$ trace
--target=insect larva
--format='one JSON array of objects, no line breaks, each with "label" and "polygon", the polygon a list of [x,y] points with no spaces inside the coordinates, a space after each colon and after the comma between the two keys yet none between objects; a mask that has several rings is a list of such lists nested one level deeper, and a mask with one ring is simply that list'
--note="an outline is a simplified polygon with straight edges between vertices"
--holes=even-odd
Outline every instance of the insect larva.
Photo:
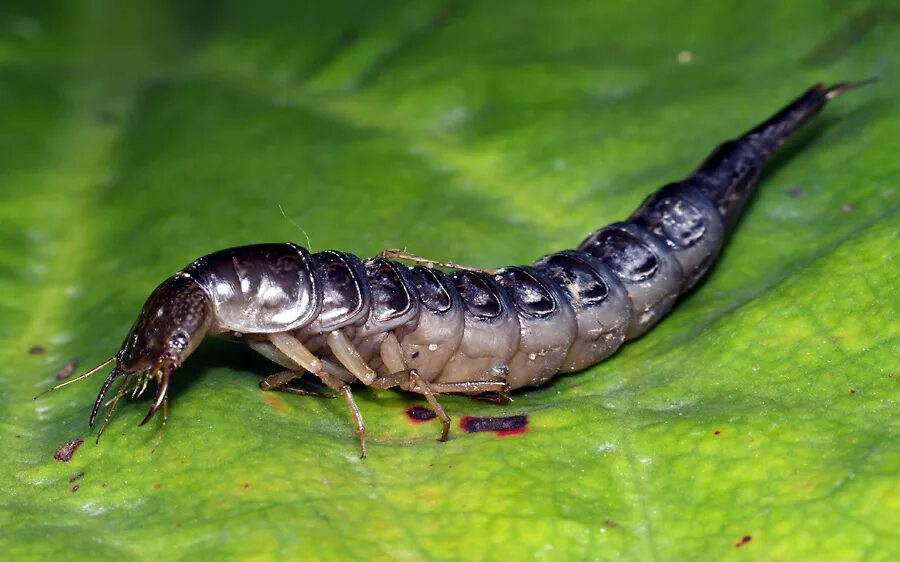
[{"label": "insect larva", "polygon": [[[442,424],[441,440],[447,440],[450,419],[434,396],[441,393],[488,395],[503,401],[510,390],[543,384],[557,374],[581,370],[612,355],[622,344],[643,334],[669,312],[678,298],[698,282],[716,258],[751,193],[764,162],[796,130],[835,97],[866,82],[817,85],[741,137],[721,144],[688,178],[657,190],[627,220],[596,230],[576,248],[544,256],[530,266],[505,267],[492,273],[389,251],[367,261],[337,250],[312,254],[293,243],[273,243],[227,249],[201,257],[165,281],[151,294],[119,352],[97,368],[54,389],[87,377],[114,362],[89,415],[92,426],[111,386],[119,378],[122,382],[107,405],[107,422],[123,395],[140,396],[152,379],[158,388],[143,425],[163,406],[165,423],[168,385],[172,374],[207,335],[234,336],[285,369],[261,381],[261,389],[314,395],[287,384],[308,371],[347,401],[359,435],[361,456],[366,454],[365,425],[350,388],[355,381],[381,389],[394,387],[424,395]],[[411,267],[389,260],[387,256],[427,263]],[[430,266],[443,265],[455,270],[448,275]]]}]

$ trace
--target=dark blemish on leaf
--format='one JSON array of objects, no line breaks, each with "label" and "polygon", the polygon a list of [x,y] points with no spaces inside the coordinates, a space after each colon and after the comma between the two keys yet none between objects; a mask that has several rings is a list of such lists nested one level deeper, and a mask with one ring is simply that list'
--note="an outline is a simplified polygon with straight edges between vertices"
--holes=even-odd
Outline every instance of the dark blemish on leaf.
[{"label": "dark blemish on leaf", "polygon": [[69,463],[74,456],[77,450],[83,443],[83,439],[74,439],[64,444],[56,450],[53,456],[54,459],[62,462]]},{"label": "dark blemish on leaf", "polygon": [[29,348],[28,353],[30,355],[40,355],[45,354],[46,350],[43,346],[37,345],[36,345]]},{"label": "dark blemish on leaf", "polygon": [[73,483],[75,482],[84,476],[85,472],[81,471],[73,474],[69,477],[68,481],[69,483]]},{"label": "dark blemish on leaf", "polygon": [[735,547],[739,548],[747,544],[752,540],[752,536],[750,535],[744,535],[739,541],[735,543]]},{"label": "dark blemish on leaf", "polygon": [[845,213],[849,213],[853,211],[855,208],[851,203],[843,203],[841,207],[841,211]]},{"label": "dark blemish on leaf", "polygon": [[182,527],[182,523],[180,522],[176,522],[175,526],[178,528]]},{"label": "dark blemish on leaf", "polygon": [[785,191],[788,196],[792,198],[796,198],[800,197],[805,193],[802,187],[796,186],[792,186],[788,188]]},{"label": "dark blemish on leaf", "polygon": [[464,417],[460,419],[460,428],[467,433],[488,431],[495,432],[500,436],[506,436],[520,434],[527,431],[528,418],[524,415],[516,415],[518,416],[500,417]]},{"label": "dark blemish on leaf", "polygon": [[414,423],[421,423],[437,418],[436,413],[430,409],[419,405],[408,408],[405,412],[410,421]]},{"label": "dark blemish on leaf", "polygon": [[243,485],[243,489],[246,490],[250,488],[250,484],[248,483],[244,483]]},{"label": "dark blemish on leaf", "polygon": [[72,359],[61,368],[58,372],[56,376],[57,380],[63,380],[69,377],[75,370],[78,364],[77,359]]},{"label": "dark blemish on leaf", "polygon": [[154,490],[158,490],[161,488],[161,484],[159,483],[154,483],[152,487],[153,487]]},{"label": "dark blemish on leaf", "polygon": [[419,353],[420,352],[416,351],[412,353],[411,356],[412,359],[415,359],[419,357]]},{"label": "dark blemish on leaf", "polygon": [[617,522],[611,519],[607,519],[603,522],[607,527],[614,528],[618,526]]},{"label": "dark blemish on leaf", "polygon": [[108,488],[108,483],[104,482],[102,483],[101,484],[101,488],[104,489]]},{"label": "dark blemish on leaf", "polygon": [[79,484],[75,484],[71,489],[72,493],[76,493],[80,488],[80,486]]},{"label": "dark blemish on leaf", "polygon": [[721,433],[721,431],[719,430],[715,430],[714,433],[714,435],[719,436]]},{"label": "dark blemish on leaf", "polygon": [[849,391],[850,394],[853,395],[857,393],[856,389],[852,388]]}]

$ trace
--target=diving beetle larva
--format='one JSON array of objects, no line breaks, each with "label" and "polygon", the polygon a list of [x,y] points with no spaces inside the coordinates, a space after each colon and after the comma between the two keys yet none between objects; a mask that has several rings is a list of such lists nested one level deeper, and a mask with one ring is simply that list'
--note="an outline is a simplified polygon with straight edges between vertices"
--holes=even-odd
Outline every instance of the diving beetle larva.
[{"label": "diving beetle larva", "polygon": [[[123,395],[141,396],[152,379],[158,388],[142,426],[162,407],[166,418],[168,386],[173,373],[207,334],[238,338],[285,370],[262,379],[260,388],[302,394],[317,394],[288,385],[308,371],[346,400],[358,431],[361,457],[366,455],[365,425],[349,386],[356,381],[380,390],[395,387],[424,396],[442,422],[440,440],[447,440],[451,420],[434,396],[441,393],[481,395],[504,401],[509,390],[541,385],[557,374],[582,370],[612,355],[622,344],[643,334],[669,312],[678,298],[696,284],[716,258],[751,193],[763,164],[784,141],[832,98],[871,81],[815,86],[743,136],[721,144],[687,179],[666,185],[648,197],[628,219],[602,228],[589,235],[577,248],[546,255],[530,265],[482,271],[388,250],[367,261],[337,250],[312,253],[293,243],[271,243],[226,249],[201,257],[159,285],[149,297],[120,350],[101,365],[50,390],[81,380],[115,362],[97,397],[90,416],[91,427],[113,383],[122,379],[107,407],[105,426]],[[388,258],[397,258],[424,264],[408,267]],[[453,273],[441,273],[434,265],[449,267]]]}]

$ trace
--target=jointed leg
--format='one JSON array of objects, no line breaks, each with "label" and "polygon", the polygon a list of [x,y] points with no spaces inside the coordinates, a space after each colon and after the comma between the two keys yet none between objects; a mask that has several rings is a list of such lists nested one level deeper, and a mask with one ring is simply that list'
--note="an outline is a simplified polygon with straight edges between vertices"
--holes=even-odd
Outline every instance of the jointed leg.
[{"label": "jointed leg", "polygon": [[267,335],[273,345],[282,353],[308,371],[320,378],[328,387],[341,393],[345,398],[355,423],[360,442],[360,458],[366,458],[366,434],[364,422],[358,407],[353,398],[349,384],[337,377],[328,373],[322,361],[313,354],[297,339],[286,333],[277,333]]},{"label": "jointed leg", "polygon": [[471,382],[432,383],[430,385],[433,392],[438,393],[478,393],[495,392],[505,396],[508,391],[508,386],[506,382],[498,381],[475,381]]},{"label": "jointed leg", "polygon": [[379,257],[391,259],[400,259],[416,263],[420,263],[424,264],[428,267],[439,266],[451,269],[481,272],[491,274],[495,274],[496,270],[490,269],[476,268],[462,265],[451,262],[434,260],[420,257],[406,252],[405,248],[403,249],[386,249],[379,253]]},{"label": "jointed leg", "polygon": [[346,369],[367,386],[372,384],[376,380],[377,375],[365,361],[349,339],[341,330],[333,330],[326,335],[326,341],[334,356]]},{"label": "jointed leg", "polygon": [[366,448],[366,431],[363,419],[360,411],[353,397],[350,385],[333,376],[326,374],[322,379],[326,385],[343,395],[347,403],[355,424],[360,443],[360,458],[365,458],[367,453]]},{"label": "jointed leg", "polygon": [[302,377],[303,372],[285,371],[282,371],[268,376],[259,383],[260,389],[264,391],[278,391],[300,395],[324,398],[336,398],[338,394],[332,394],[319,392],[288,386],[291,381]]},{"label": "jointed leg", "polygon": [[448,438],[451,419],[446,413],[443,407],[437,400],[429,383],[421,378],[415,370],[410,370],[409,375],[410,381],[414,384],[418,391],[424,396],[435,412],[441,423],[442,427],[441,435],[438,441],[446,441]]}]

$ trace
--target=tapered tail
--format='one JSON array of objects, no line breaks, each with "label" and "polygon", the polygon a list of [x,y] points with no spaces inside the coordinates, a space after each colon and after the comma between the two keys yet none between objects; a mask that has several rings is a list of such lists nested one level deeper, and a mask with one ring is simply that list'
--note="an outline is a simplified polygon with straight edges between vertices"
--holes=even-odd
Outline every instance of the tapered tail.
[{"label": "tapered tail", "polygon": [[855,82],[844,82],[831,86],[817,84],[769,118],[738,138],[724,143],[718,147],[714,151],[686,181],[700,189],[718,209],[727,231],[731,230],[753,190],[754,183],[769,156],[805,123],[819,112],[828,101],[846,92],[874,82],[875,78]]}]

